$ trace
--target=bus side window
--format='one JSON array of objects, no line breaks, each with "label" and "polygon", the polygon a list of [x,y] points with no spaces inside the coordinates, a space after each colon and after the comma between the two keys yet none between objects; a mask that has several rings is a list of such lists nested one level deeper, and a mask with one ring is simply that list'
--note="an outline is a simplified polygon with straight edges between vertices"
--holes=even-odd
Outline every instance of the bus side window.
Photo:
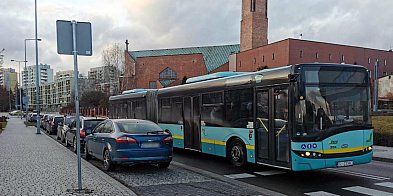
[{"label": "bus side window", "polygon": [[246,128],[248,123],[249,122],[253,122],[252,89],[241,89],[237,90],[231,90],[226,92],[225,95],[225,110],[226,108],[225,126],[232,127],[242,128]]}]

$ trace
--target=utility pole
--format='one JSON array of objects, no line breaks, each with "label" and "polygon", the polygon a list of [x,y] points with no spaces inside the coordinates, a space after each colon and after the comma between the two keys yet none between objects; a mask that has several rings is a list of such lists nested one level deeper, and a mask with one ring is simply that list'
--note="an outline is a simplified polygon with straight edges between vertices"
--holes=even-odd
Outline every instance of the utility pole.
[{"label": "utility pole", "polygon": [[39,101],[40,90],[39,86],[40,86],[39,82],[41,81],[39,79],[40,73],[38,61],[38,40],[37,36],[38,32],[37,27],[37,0],[35,0],[35,41],[36,59],[36,96],[36,100],[37,118],[37,122],[36,126],[37,126],[36,134],[41,134],[40,130],[41,128],[40,106],[40,99]]},{"label": "utility pole", "polygon": [[376,112],[378,111],[378,74],[379,60],[377,59],[374,66],[374,98],[373,111]]}]

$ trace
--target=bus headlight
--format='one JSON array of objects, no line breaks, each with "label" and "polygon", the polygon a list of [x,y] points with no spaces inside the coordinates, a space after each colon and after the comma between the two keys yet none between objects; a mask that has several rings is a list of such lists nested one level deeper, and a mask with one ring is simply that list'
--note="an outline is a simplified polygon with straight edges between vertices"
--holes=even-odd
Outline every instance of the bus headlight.
[{"label": "bus headlight", "polygon": [[313,152],[305,151],[307,152],[298,151],[294,151],[296,154],[302,156],[300,157],[315,158],[323,158],[322,154],[317,152]]},{"label": "bus headlight", "polygon": [[364,149],[362,150],[365,152],[371,152],[373,148],[371,147],[373,146],[369,146]]}]

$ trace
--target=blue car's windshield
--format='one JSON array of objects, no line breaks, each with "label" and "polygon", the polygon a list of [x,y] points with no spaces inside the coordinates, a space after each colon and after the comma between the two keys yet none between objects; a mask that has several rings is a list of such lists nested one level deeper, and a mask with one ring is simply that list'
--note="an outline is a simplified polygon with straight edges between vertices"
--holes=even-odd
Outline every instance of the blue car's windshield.
[{"label": "blue car's windshield", "polygon": [[154,124],[150,123],[140,123],[132,122],[116,122],[115,124],[118,126],[120,131],[124,133],[137,134],[147,134],[148,132],[161,131],[163,130],[158,126]]}]

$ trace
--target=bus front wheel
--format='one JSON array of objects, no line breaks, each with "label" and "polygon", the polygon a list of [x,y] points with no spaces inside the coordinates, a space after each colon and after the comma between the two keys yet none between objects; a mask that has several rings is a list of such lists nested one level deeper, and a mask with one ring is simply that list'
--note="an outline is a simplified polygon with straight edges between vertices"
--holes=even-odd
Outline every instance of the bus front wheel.
[{"label": "bus front wheel", "polygon": [[230,162],[234,165],[240,167],[240,166],[244,166],[246,162],[247,154],[246,149],[244,144],[241,140],[237,139],[234,139],[230,144],[228,155]]}]

